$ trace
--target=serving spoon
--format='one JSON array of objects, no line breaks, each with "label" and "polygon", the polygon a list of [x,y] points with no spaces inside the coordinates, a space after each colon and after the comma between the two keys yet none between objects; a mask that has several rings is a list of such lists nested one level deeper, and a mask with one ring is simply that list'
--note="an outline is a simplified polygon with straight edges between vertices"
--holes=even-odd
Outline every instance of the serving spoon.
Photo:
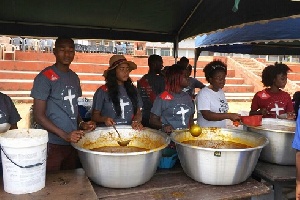
[{"label": "serving spoon", "polygon": [[114,124],[112,125],[115,130],[117,133],[120,140],[118,141],[117,141],[120,146],[127,146],[129,144],[130,140],[126,140],[122,141],[122,139],[120,135],[120,134],[116,128]]}]

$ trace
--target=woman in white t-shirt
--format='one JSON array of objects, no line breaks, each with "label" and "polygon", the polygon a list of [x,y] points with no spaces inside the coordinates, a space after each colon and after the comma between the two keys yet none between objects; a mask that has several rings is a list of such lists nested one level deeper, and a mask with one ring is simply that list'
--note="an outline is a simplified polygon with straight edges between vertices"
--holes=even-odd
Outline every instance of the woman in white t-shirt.
[{"label": "woman in white t-shirt", "polygon": [[210,85],[202,89],[198,94],[196,98],[197,112],[198,116],[197,121],[198,125],[205,127],[217,127],[226,128],[226,119],[230,119],[232,121],[239,121],[240,119],[239,114],[233,113],[228,113],[229,107],[224,93],[222,89],[225,84],[225,80],[227,73],[227,68],[226,64],[221,61],[217,60],[209,63],[205,66],[203,70],[205,74],[206,79]]}]

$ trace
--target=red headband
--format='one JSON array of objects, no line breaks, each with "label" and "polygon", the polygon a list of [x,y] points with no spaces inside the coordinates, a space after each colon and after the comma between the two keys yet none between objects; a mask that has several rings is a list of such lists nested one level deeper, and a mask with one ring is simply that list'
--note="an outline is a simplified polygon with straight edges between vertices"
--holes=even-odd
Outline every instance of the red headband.
[{"label": "red headband", "polygon": [[112,68],[113,68],[121,63],[128,60],[124,59],[120,59],[116,61],[112,63],[113,64],[109,67]]}]

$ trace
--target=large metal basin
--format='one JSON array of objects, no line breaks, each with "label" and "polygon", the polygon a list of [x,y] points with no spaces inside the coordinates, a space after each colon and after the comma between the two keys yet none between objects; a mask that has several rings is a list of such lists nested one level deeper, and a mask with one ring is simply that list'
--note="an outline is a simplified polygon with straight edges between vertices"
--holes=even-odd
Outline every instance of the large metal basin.
[{"label": "large metal basin", "polygon": [[122,138],[126,139],[132,139],[128,146],[132,146],[149,149],[151,150],[147,151],[126,153],[112,153],[92,151],[88,149],[97,148],[104,146],[118,146],[117,140],[120,140],[113,128],[98,128],[94,131],[86,134],[78,143],[71,143],[77,149],[84,169],[88,177],[97,184],[107,187],[114,188],[125,188],[134,187],[143,184],[149,180],[150,180],[156,171],[161,155],[161,150],[167,146],[170,140],[170,138],[165,134],[156,130],[146,128],[141,131],[136,131],[131,128],[131,126],[116,126],[121,135]]},{"label": "large metal basin", "polygon": [[[216,185],[230,185],[237,184],[246,180],[252,173],[256,165],[262,148],[268,144],[268,139],[260,134],[248,132],[240,130],[218,128],[203,128],[201,136],[193,137],[187,130],[177,131],[171,134],[171,139],[175,142],[180,162],[185,173],[194,180],[207,184]],[[254,148],[236,149],[223,149],[205,148],[197,146],[192,146],[181,142],[188,140],[219,140],[237,142],[251,146]]]},{"label": "large metal basin", "polygon": [[291,120],[276,119],[270,118],[263,118],[262,122],[262,126],[253,127],[249,126],[246,126],[246,130],[264,135],[269,139],[270,143],[262,150],[261,155],[259,159],[272,163],[283,165],[295,165],[295,158],[296,150],[292,148],[292,142],[294,137],[296,122]]}]

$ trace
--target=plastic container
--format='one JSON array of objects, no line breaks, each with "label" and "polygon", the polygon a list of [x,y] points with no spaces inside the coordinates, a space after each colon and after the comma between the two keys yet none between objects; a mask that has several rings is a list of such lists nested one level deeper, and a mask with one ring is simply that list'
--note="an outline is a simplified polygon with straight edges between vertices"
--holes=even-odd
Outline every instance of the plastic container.
[{"label": "plastic container", "polygon": [[1,156],[3,169],[3,176],[4,190],[9,193],[14,194],[23,194],[35,192],[40,190],[45,187],[46,165],[47,149],[48,135],[47,131],[39,129],[14,129],[0,135],[1,152]]},{"label": "plastic container", "polygon": [[176,149],[169,148],[165,148],[162,152],[162,156],[159,163],[159,168],[168,169],[173,167],[178,159],[178,155]]},{"label": "plastic container", "polygon": [[240,117],[243,124],[250,126],[261,126],[262,124],[262,115],[254,115],[250,116],[242,116]]}]

